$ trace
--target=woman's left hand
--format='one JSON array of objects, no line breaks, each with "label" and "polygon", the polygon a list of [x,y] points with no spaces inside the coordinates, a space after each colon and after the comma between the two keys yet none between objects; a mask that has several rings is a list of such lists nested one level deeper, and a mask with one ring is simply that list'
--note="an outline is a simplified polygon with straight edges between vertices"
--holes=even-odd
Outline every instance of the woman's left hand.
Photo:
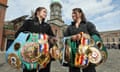
[{"label": "woman's left hand", "polygon": [[56,37],[52,37],[49,39],[52,44],[56,43],[58,40]]}]

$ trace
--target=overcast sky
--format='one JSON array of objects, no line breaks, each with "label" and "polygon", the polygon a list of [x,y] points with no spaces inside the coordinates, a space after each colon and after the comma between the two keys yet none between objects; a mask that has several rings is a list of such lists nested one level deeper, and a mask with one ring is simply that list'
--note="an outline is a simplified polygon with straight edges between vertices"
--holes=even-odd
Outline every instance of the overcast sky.
[{"label": "overcast sky", "polygon": [[[72,9],[77,7],[82,8],[86,16],[88,21],[90,21],[95,24],[98,31],[102,31],[117,30],[119,29],[120,31],[120,0],[59,0],[60,4],[61,2],[62,8],[62,17],[65,23],[69,25],[70,24],[72,20],[71,15]],[[50,0],[8,0],[8,6],[5,18],[5,21],[9,21],[21,16],[26,15],[31,15],[31,11],[33,10],[34,12],[35,8],[36,8],[40,6],[46,7],[48,11],[48,15],[47,20],[49,19],[49,15],[50,11],[49,7],[52,1]]]}]

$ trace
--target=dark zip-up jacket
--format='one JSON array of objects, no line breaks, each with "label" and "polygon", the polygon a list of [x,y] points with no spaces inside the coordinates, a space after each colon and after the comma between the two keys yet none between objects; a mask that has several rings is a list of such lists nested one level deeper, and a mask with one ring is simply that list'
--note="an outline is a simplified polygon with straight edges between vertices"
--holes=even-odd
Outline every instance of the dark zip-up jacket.
[{"label": "dark zip-up jacket", "polygon": [[38,18],[36,16],[35,18],[30,20],[29,18],[29,20],[25,20],[23,24],[17,32],[16,31],[15,37],[17,37],[20,32],[26,32],[27,31],[33,33],[43,33],[47,34],[51,36],[55,36],[54,35],[51,28],[49,24],[48,24],[43,21],[42,21],[40,25]]},{"label": "dark zip-up jacket", "polygon": [[75,26],[75,22],[71,22],[73,23],[69,26],[68,27],[64,34],[65,37],[68,36],[74,35],[79,33],[82,32],[89,34],[91,36],[95,34],[96,35],[100,36],[97,30],[96,31],[96,27],[94,26],[95,25],[90,22],[88,22],[82,21],[77,29]]}]

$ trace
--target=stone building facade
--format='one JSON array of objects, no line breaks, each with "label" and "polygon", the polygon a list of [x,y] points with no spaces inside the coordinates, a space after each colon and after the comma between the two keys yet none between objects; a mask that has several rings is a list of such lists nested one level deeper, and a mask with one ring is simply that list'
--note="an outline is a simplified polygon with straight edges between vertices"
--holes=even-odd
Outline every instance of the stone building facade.
[{"label": "stone building facade", "polygon": [[62,19],[62,13],[61,9],[62,7],[60,3],[58,2],[53,2],[50,6],[50,20],[46,21],[49,23],[47,24],[50,24],[54,33],[58,39],[58,44],[60,48],[63,47],[59,44],[63,44],[62,43],[61,39],[62,40],[64,30],[67,26],[68,25],[64,24],[64,21]]},{"label": "stone building facade", "polygon": [[102,38],[104,45],[109,49],[113,48],[116,49],[120,49],[120,30],[113,30],[115,31],[110,31],[100,32],[100,34]]}]

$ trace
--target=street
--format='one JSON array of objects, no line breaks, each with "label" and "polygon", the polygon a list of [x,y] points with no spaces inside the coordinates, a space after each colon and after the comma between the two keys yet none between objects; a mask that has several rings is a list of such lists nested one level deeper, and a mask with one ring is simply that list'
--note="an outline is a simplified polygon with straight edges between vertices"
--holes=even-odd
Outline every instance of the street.
[{"label": "street", "polygon": [[[111,49],[109,50],[108,51],[108,56],[109,54],[107,61],[104,63],[96,67],[97,72],[120,72],[120,67],[119,69],[120,65],[120,55],[119,57],[120,53],[120,50],[116,49]],[[22,72],[21,68],[20,70],[18,70],[13,68],[8,65],[5,61],[5,57],[4,53],[0,53],[0,72]],[[68,72],[68,68],[66,67],[61,66],[59,62],[60,61],[56,61],[52,62],[51,68],[51,72]]]}]

